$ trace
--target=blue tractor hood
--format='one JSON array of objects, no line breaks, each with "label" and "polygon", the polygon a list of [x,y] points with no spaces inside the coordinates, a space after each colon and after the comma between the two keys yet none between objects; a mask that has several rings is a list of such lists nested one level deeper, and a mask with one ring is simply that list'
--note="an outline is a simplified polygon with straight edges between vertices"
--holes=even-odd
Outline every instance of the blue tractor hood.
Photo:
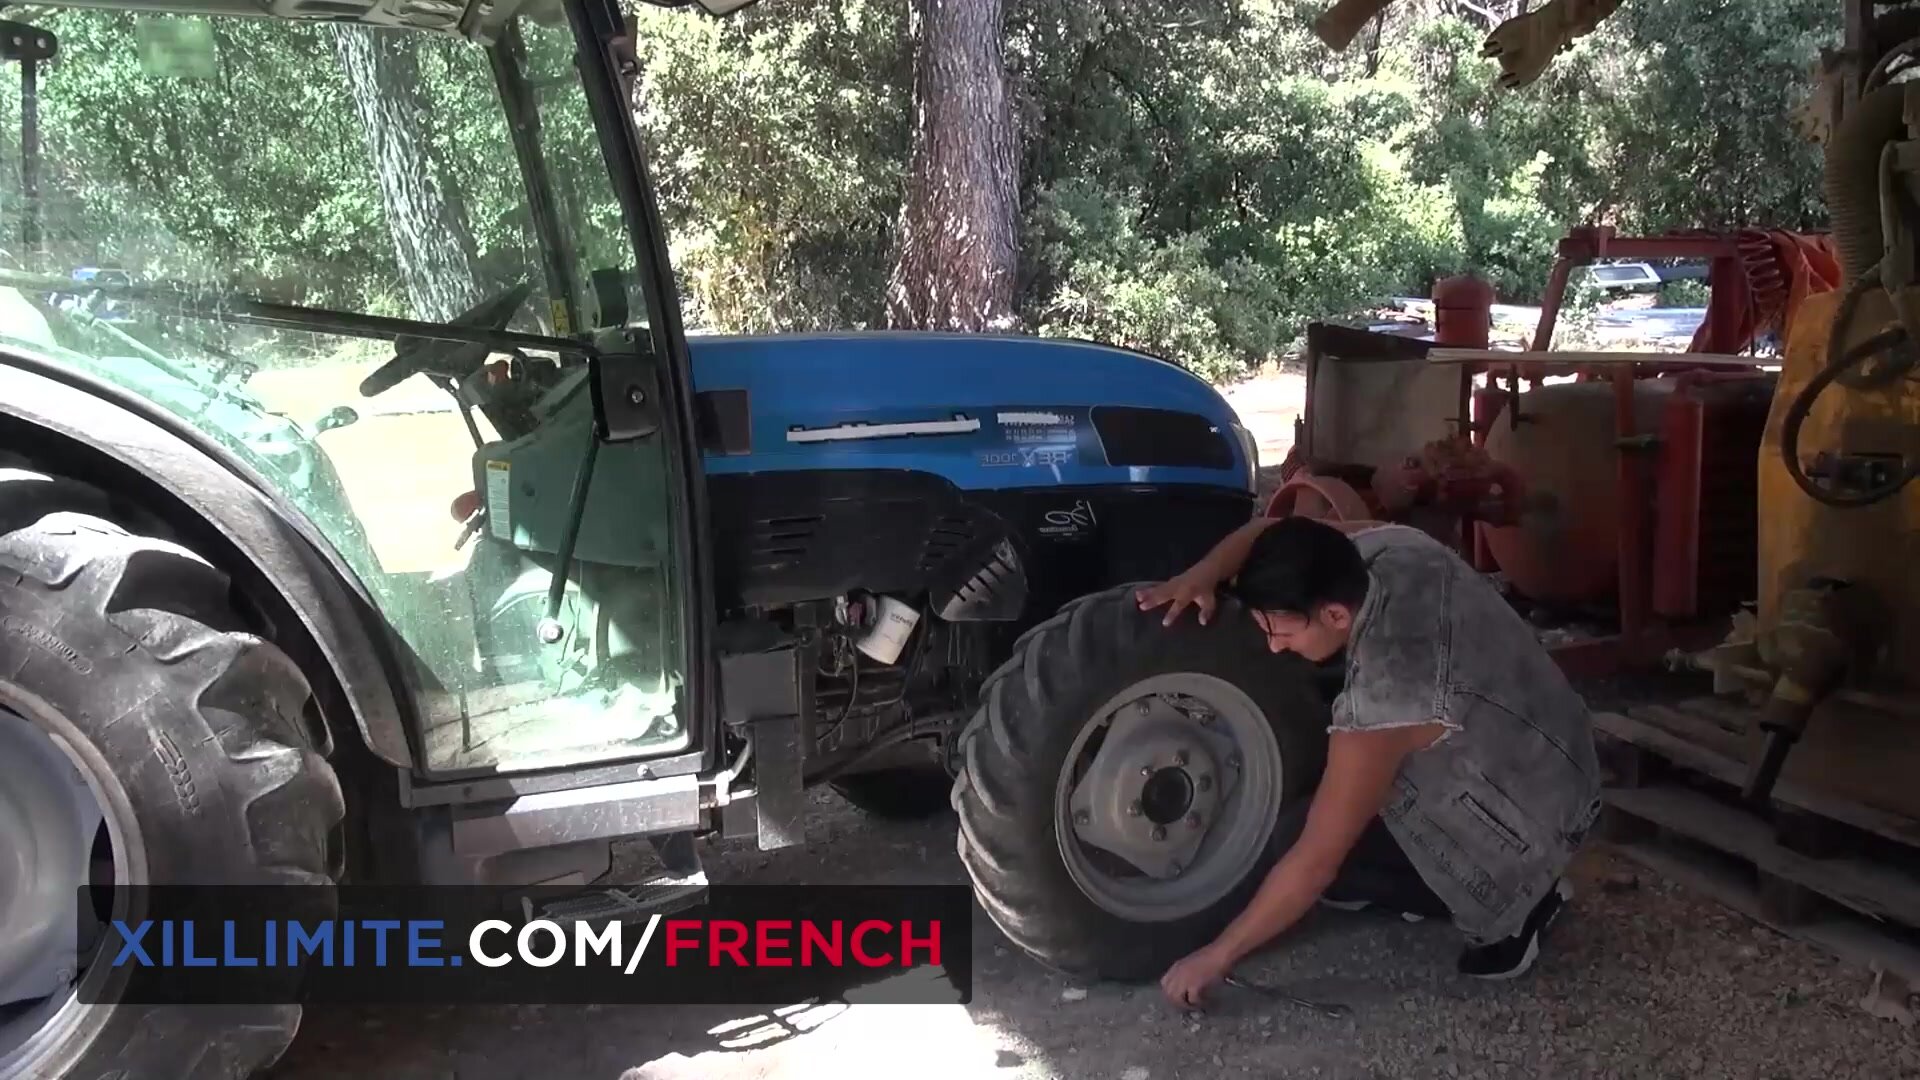
[{"label": "blue tractor hood", "polygon": [[707,447],[702,464],[709,475],[839,470],[912,470],[938,474],[965,491],[1091,485],[1190,485],[1253,491],[1255,445],[1222,395],[1205,381],[1166,361],[1128,350],[1073,340],[1004,335],[915,332],[855,332],[750,336],[691,336],[688,341]]}]

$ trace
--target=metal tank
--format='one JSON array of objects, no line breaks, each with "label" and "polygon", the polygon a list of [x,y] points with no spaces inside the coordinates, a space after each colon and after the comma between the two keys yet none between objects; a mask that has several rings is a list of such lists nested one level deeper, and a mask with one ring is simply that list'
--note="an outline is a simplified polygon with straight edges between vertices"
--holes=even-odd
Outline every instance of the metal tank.
[{"label": "metal tank", "polygon": [[[1481,395],[1490,406],[1485,446],[1489,456],[1517,472],[1525,493],[1521,523],[1508,526],[1480,525],[1485,548],[1518,594],[1544,604],[1581,608],[1610,605],[1617,589],[1620,486],[1617,472],[1615,391],[1609,382],[1591,381],[1543,385],[1520,394],[1517,424],[1508,416],[1504,391]],[[1634,390],[1633,414],[1636,430],[1654,430],[1673,387],[1667,380],[1638,380]]]},{"label": "metal tank", "polygon": [[[1612,379],[1545,384],[1520,393],[1517,425],[1507,415],[1503,390],[1482,391],[1483,415],[1492,415],[1484,445],[1491,459],[1514,470],[1524,495],[1518,524],[1479,526],[1484,549],[1518,594],[1537,603],[1568,609],[1615,612],[1620,604],[1622,536],[1630,536],[1638,564],[1632,574],[1656,615],[1678,618],[1723,614],[1754,596],[1756,496],[1752,465],[1770,405],[1773,376],[1764,373],[1695,370],[1632,380],[1630,416],[1623,417],[1617,389]],[[1622,454],[1632,483],[1623,489]]]}]

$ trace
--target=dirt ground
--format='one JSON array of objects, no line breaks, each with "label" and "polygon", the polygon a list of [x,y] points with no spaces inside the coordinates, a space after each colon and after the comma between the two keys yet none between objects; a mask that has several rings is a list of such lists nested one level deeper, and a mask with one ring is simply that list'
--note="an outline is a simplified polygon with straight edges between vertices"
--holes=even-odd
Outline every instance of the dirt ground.
[{"label": "dirt ground", "polygon": [[[976,914],[974,999],[969,1006],[922,1006],[777,1003],[767,1008],[528,1007],[310,1010],[299,1039],[272,1075],[276,1080],[364,1077],[394,1080],[757,1080],[776,1077],[895,1080],[940,1078],[1160,1080],[1238,1075],[1339,1080],[1618,1078],[1622,1080],[1912,1080],[1920,1077],[1920,1030],[1870,1016],[1859,1007],[1870,978],[1595,848],[1576,865],[1576,898],[1551,933],[1536,970],[1514,983],[1482,984],[1454,974],[1455,934],[1445,925],[1331,911],[1316,912],[1276,949],[1241,966],[1242,975],[1352,1006],[1353,1015],[1336,1020],[1227,990],[1205,1014],[1174,1010],[1150,987],[1076,984],[1029,961]],[[811,882],[963,881],[950,815],[919,824],[875,822],[823,792],[804,847],[763,854],[742,843],[708,848],[708,869],[716,880]]]},{"label": "dirt ground", "polygon": [[[1334,912],[1316,913],[1280,948],[1243,966],[1242,974],[1354,1007],[1351,1018],[1330,1019],[1227,991],[1206,1014],[1170,1009],[1154,987],[1073,984],[1018,955],[982,915],[975,918],[975,1000],[965,1007],[774,1003],[766,1008],[529,1007],[311,1010],[295,1046],[272,1075],[280,1080],[358,1076],[397,1080],[745,1080],[766,1077],[964,1077],[1141,1080],[1240,1075],[1359,1080],[1568,1077],[1782,1080],[1822,1077],[1920,1080],[1920,1031],[1867,1015],[1859,1006],[1870,977],[1595,849],[1577,867],[1578,894],[1533,975],[1513,984],[1481,985],[1452,973],[1455,941],[1448,927]],[[390,570],[425,569],[445,556],[455,532],[446,505],[466,485],[466,432],[423,383],[418,394],[393,391],[371,407],[354,392],[358,367],[267,374],[255,384],[301,419],[346,401],[363,412],[359,425],[321,435]],[[876,822],[822,792],[805,847],[764,854],[737,842],[708,850],[714,879],[801,882],[965,880],[954,852],[952,818],[910,824]],[[1300,376],[1277,375],[1226,390],[1271,467],[1287,453],[1304,388]]]}]

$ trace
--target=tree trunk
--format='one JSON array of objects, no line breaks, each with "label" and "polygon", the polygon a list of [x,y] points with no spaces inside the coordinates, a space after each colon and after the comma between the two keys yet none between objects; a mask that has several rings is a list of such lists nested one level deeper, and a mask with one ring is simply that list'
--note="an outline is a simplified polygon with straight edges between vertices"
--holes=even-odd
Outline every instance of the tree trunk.
[{"label": "tree trunk", "polygon": [[422,121],[432,110],[422,90],[417,40],[413,34],[342,25],[333,28],[335,48],[364,130],[367,148],[377,174],[401,277],[417,319],[445,322],[480,300],[474,267],[476,246],[461,195],[446,185]]},{"label": "tree trunk", "polygon": [[1017,151],[1003,51],[1002,0],[912,0],[912,23],[915,42],[915,131],[906,198],[899,223],[895,264],[888,290],[888,322],[900,328],[976,331],[1011,326],[1017,257]]}]

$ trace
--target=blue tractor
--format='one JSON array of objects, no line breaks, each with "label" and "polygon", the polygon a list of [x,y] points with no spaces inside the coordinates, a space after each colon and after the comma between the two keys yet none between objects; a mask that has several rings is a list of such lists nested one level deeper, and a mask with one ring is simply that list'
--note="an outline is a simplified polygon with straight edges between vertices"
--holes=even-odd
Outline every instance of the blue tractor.
[{"label": "blue tractor", "polygon": [[[220,50],[237,33],[342,55],[342,84],[276,103],[294,133],[326,92],[344,116],[452,123],[428,110],[371,108],[410,89],[364,81],[366,46],[407,38],[445,79],[485,88],[499,106],[490,126],[463,113],[458,139],[497,153],[490,175],[519,178],[524,257],[472,260],[464,310],[402,313],[312,303],[350,269],[329,261],[254,275],[253,253],[204,238],[192,258],[227,282],[276,280],[303,292],[96,285],[110,298],[199,333],[107,327],[15,304],[0,331],[0,812],[0,837],[30,837],[23,874],[0,878],[0,1077],[226,1077],[275,1061],[295,1034],[295,1005],[147,1006],[80,993],[103,967],[70,900],[87,885],[403,882],[570,887],[569,917],[634,919],[703,894],[703,840],[800,845],[819,786],[883,816],[955,815],[955,838],[979,903],[1015,944],[1044,964],[1094,977],[1151,978],[1231,919],[1274,859],[1276,810],[1310,794],[1324,753],[1326,705],[1315,671],[1269,654],[1249,618],[1161,626],[1128,586],[1177,573],[1253,512],[1256,448],[1221,395],[1174,364],[1114,347],[1029,337],[886,333],[729,337],[685,334],[659,214],[630,112],[637,71],[616,0],[512,0],[399,5],[381,0],[70,0],[6,26],[13,62],[32,67],[74,42],[38,89],[45,109],[78,67],[142,55],[144,77],[185,80],[245,59]],[[165,195],[220,181],[183,155],[163,183],[124,184],[123,229],[166,220]],[[646,840],[659,864],[639,883],[610,877],[614,843]],[[395,242],[433,242],[402,218],[426,204],[388,188]],[[58,291],[27,262],[0,278],[20,299]],[[202,93],[153,92],[161,109],[234,108]]]}]

